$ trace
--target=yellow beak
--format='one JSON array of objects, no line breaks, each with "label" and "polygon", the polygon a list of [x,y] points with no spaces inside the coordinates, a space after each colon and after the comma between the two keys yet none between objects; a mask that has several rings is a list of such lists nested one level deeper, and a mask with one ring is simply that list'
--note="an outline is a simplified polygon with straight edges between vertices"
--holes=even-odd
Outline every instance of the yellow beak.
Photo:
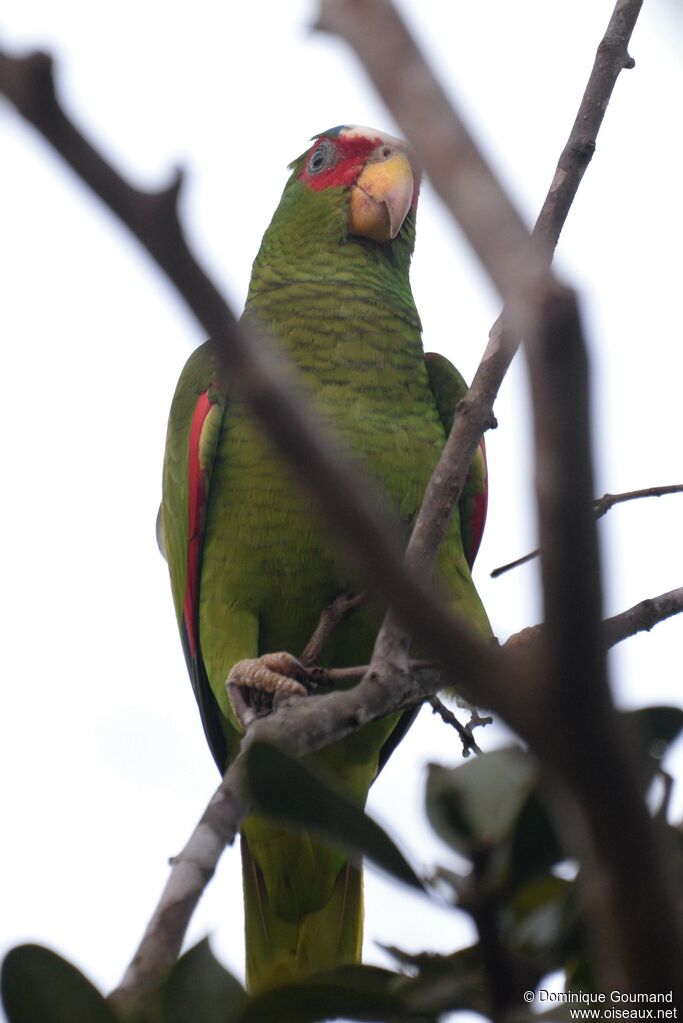
[{"label": "yellow beak", "polygon": [[398,150],[385,157],[368,162],[350,192],[350,232],[378,242],[388,242],[396,237],[411,206],[414,184],[411,164],[405,152]]}]

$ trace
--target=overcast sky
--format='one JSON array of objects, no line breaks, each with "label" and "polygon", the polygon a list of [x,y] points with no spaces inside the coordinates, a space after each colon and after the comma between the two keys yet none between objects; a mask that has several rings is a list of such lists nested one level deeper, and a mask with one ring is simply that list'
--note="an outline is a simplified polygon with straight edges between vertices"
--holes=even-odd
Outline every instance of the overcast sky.
[{"label": "overcast sky", "polygon": [[[0,714],[3,844],[1,944],[39,940],[68,956],[104,989],[115,985],[132,954],[167,875],[167,859],[182,846],[218,780],[202,735],[176,632],[166,568],[153,539],[168,408],[179,369],[203,335],[136,245],[7,106],[0,103],[0,330],[3,364],[1,387],[4,670]],[[315,7],[310,2],[192,3],[5,0],[0,18],[0,40],[12,50],[40,45],[57,56],[59,83],[71,112],[126,174],[143,187],[163,186],[177,163],[189,171],[182,207],[189,236],[238,312],[243,304],[253,257],[286,180],[286,166],[316,132],[340,123],[363,123],[396,133],[397,128],[343,43],[308,31]],[[596,495],[681,481],[680,404],[682,330],[680,312],[681,26],[674,2],[647,0],[631,48],[637,68],[621,75],[597,148],[561,242],[557,266],[581,291],[593,371]],[[400,4],[530,224],[540,207],[610,13],[613,0],[455,0]],[[496,411],[500,428],[488,438],[491,484],[489,521],[475,577],[500,640],[540,618],[536,566],[530,565],[494,582],[490,570],[536,546],[524,362],[518,358],[503,387]],[[499,302],[427,183],[421,195],[413,283],[428,350],[442,351],[471,378]],[[681,497],[616,508],[601,524],[606,614],[682,584]],[[425,764],[431,759],[456,764],[460,756],[454,736],[424,713],[372,792],[370,806],[420,866],[447,860],[448,852],[427,834],[420,807]],[[375,942],[447,950],[469,939],[463,918],[397,890],[370,871],[367,886],[366,956],[386,963]],[[621,646],[611,659],[615,696],[625,707],[664,701],[681,705],[681,618]],[[242,975],[242,918],[238,852],[230,849],[192,922],[190,942],[211,932],[215,951],[236,974]],[[489,748],[504,737],[492,729],[480,739]]]}]

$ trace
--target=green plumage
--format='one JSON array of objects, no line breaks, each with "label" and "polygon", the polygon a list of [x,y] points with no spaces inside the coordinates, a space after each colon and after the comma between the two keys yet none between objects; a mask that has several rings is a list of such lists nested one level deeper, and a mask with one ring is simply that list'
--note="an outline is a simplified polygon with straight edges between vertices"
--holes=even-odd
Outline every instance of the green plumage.
[{"label": "green plumage", "polygon": [[[409,213],[396,239],[385,245],[348,234],[348,188],[339,186],[316,191],[299,179],[304,157],[297,161],[254,264],[244,318],[275,341],[298,370],[302,390],[345,448],[380,485],[407,535],[445,438],[449,411],[465,388],[461,378],[443,358],[427,370],[408,274],[414,239],[414,210]],[[182,373],[172,405],[164,469],[163,528],[178,621],[182,629],[187,580],[189,492],[187,465],[191,422],[198,396],[209,390],[213,404],[199,451],[207,497],[203,526],[199,591],[199,657],[188,661],[209,741],[230,759],[239,743],[239,730],[224,684],[235,661],[282,649],[298,655],[310,637],[323,607],[354,582],[336,555],[334,539],[313,513],[311,500],[274,453],[242,401],[231,396],[218,381],[210,342],[193,353]],[[256,814],[243,825],[248,982],[254,988],[359,957],[362,923],[361,878],[340,854],[316,845],[308,835],[291,835]],[[382,749],[390,749],[398,715],[371,725],[315,756],[362,805],[377,773]],[[437,569],[454,605],[487,635],[490,626],[472,583],[460,536],[460,515],[457,509]],[[325,652],[325,663],[341,666],[367,662],[381,614],[368,607],[337,627]]]}]

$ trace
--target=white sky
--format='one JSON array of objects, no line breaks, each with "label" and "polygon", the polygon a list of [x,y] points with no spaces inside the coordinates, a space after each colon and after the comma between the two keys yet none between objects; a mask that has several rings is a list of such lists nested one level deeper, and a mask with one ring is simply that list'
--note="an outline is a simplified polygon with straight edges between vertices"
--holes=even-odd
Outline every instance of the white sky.
[{"label": "white sky", "polygon": [[[166,571],[153,539],[168,406],[182,363],[203,336],[127,235],[3,103],[0,107],[0,335],[3,339],[0,412],[5,488],[2,504],[4,661],[0,731],[5,866],[0,875],[1,945],[35,939],[64,953],[105,989],[116,984],[136,946],[167,875],[167,858],[180,849],[218,780],[204,743],[175,628]],[[77,0],[4,0],[0,38],[10,49],[38,45],[57,53],[61,88],[76,118],[138,184],[155,188],[178,162],[190,171],[182,207],[191,239],[239,312],[258,244],[283,189],[287,164],[316,132],[342,122],[398,131],[343,43],[307,32],[314,6],[308,2],[232,4],[138,2],[104,6]],[[560,245],[559,266],[582,293],[594,373],[596,494],[681,481],[680,169],[681,27],[671,0],[647,0],[631,47],[637,70],[622,74],[599,143]],[[408,4],[402,7],[530,221],[537,213],[574,115],[613,0],[534,0]],[[535,546],[525,370],[518,358],[497,402],[498,431],[488,437],[492,510],[475,577],[500,639],[540,619],[535,566],[492,582],[489,570]],[[499,305],[428,185],[421,199],[413,282],[428,349],[443,351],[471,378]],[[606,613],[682,584],[680,497],[616,508],[600,526],[606,569]],[[420,865],[448,858],[445,848],[427,835],[419,808],[426,761],[459,762],[455,738],[425,713],[372,791],[370,806]],[[447,950],[468,939],[462,919],[397,890],[369,871],[367,885],[366,956],[384,962],[374,941]],[[612,661],[615,690],[622,705],[681,701],[681,618],[619,647]],[[242,918],[238,852],[229,850],[191,925],[190,941],[211,932],[215,950],[235,973],[242,974]],[[491,729],[481,744],[502,741]]]}]

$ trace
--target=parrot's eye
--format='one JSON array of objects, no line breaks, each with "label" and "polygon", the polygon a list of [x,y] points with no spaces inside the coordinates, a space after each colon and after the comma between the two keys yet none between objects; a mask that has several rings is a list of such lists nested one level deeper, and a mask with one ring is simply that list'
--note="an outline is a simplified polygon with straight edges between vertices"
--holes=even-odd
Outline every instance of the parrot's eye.
[{"label": "parrot's eye", "polygon": [[337,154],[335,145],[329,140],[323,138],[309,157],[307,168],[309,174],[318,174],[332,167],[336,161]]}]

